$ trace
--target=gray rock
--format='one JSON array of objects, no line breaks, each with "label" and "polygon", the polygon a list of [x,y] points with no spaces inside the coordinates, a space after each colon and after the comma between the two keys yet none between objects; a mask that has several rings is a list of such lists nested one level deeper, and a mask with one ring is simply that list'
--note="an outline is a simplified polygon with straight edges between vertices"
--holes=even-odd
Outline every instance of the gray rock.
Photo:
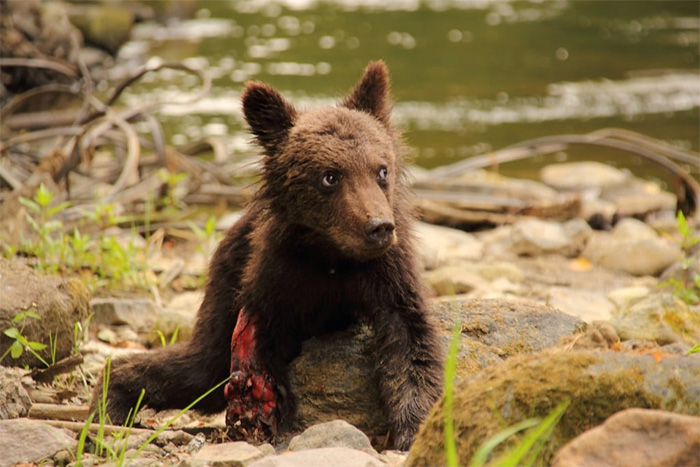
[{"label": "gray rock", "polygon": [[621,339],[626,340],[633,339],[654,341],[661,345],[678,342],[693,345],[700,342],[700,313],[691,309],[688,305],[673,295],[667,294],[653,294],[620,311],[611,321]]},{"label": "gray rock", "polygon": [[359,450],[367,453],[375,457],[379,456],[374,448],[373,448],[367,435],[355,427],[343,420],[336,420],[312,426],[308,428],[300,435],[296,436],[290,441],[288,449],[291,451],[299,451],[327,447],[344,447]]},{"label": "gray rock", "polygon": [[455,323],[461,323],[461,337],[457,363],[458,373],[462,377],[474,374],[485,368],[501,362],[505,359],[519,354],[533,352],[553,346],[563,337],[571,335],[585,328],[585,324],[579,319],[537,302],[521,299],[516,300],[494,299],[477,299],[475,300],[463,300],[443,301],[436,304],[433,312],[445,333],[445,341]]},{"label": "gray rock", "polygon": [[509,249],[517,255],[530,256],[536,256],[544,254],[558,254],[569,257],[576,256],[584,247],[587,240],[591,235],[592,231],[586,222],[581,219],[573,219],[563,224],[535,219],[526,219],[516,223],[510,236],[507,240]]},{"label": "gray rock", "polygon": [[242,441],[217,444],[208,444],[204,446],[194,455],[193,459],[198,463],[202,462],[213,467],[244,467],[250,465],[258,459],[263,458],[264,454],[254,446]]},{"label": "gray rock", "polygon": [[152,330],[157,320],[159,311],[154,302],[148,299],[95,298],[91,302],[91,306],[93,313],[93,317],[92,321],[96,324],[115,325],[122,325],[127,324],[135,331],[141,333],[146,333]]},{"label": "gray rock", "polygon": [[420,252],[423,264],[426,269],[432,269],[457,262],[466,262],[478,260],[483,254],[483,244],[469,233],[446,227],[417,222],[415,228],[418,244],[417,250]]},{"label": "gray rock", "polygon": [[292,362],[290,368],[290,376],[293,392],[297,397],[297,419],[302,427],[307,427],[341,418],[364,432],[371,435],[385,434],[388,428],[388,421],[385,408],[380,399],[379,392],[374,376],[375,357],[372,335],[369,329],[363,326],[356,326],[347,331],[312,338],[303,343],[301,355]]},{"label": "gray rock", "polygon": [[[700,359],[697,355],[665,356],[659,361],[652,355],[606,351],[565,351],[554,349],[531,354],[519,355],[458,383],[455,388],[452,413],[455,433],[459,433],[458,446],[459,464],[468,464],[478,446],[486,439],[507,427],[530,417],[544,417],[563,401],[569,400],[570,404],[548,440],[535,464],[548,465],[554,453],[567,442],[593,426],[601,423],[615,412],[632,407],[641,407],[658,409],[695,416],[700,415]],[[444,402],[440,402],[433,409],[418,435],[409,455],[407,466],[445,465],[444,432]],[[499,446],[493,454],[498,455],[506,446]]]},{"label": "gray rock", "polygon": [[613,415],[602,424],[578,436],[559,450],[552,463],[553,467],[561,467],[577,465],[642,466],[653,467],[676,466],[700,466],[700,417],[676,414],[657,410],[647,410],[634,408],[621,411]]},{"label": "gray rock", "polygon": [[24,419],[0,420],[0,467],[9,467],[19,463],[39,463],[43,460],[52,458],[57,452],[65,449],[74,450],[77,444],[75,438],[62,430],[37,421]]},{"label": "gray rock", "polygon": [[13,419],[26,416],[31,408],[32,402],[28,394],[21,381],[22,377],[26,372],[23,370],[12,368],[0,367],[0,420]]},{"label": "gray rock", "polygon": [[588,189],[599,189],[622,184],[630,178],[630,175],[618,169],[598,162],[590,161],[574,162],[548,165],[540,171],[540,179],[546,184],[559,190],[576,191]]},{"label": "gray rock", "polygon": [[[0,258],[0,331],[13,327],[20,329],[23,335],[31,342],[44,343],[48,348],[38,352],[45,361],[51,363],[50,341],[56,341],[55,356],[57,361],[70,355],[74,347],[74,326],[76,322],[84,323],[88,315],[90,294],[86,286],[78,279],[65,279],[55,276],[41,276],[27,266],[15,261],[10,261]],[[2,361],[3,365],[38,367],[44,365],[36,357],[26,350],[17,360],[8,356]],[[14,343],[13,339],[0,332],[0,356]],[[41,319],[26,318],[23,322],[13,322],[14,317],[25,311],[36,312]]]},{"label": "gray rock", "polygon": [[330,466],[337,467],[384,467],[384,464],[370,455],[364,452],[343,447],[330,447],[326,448],[313,449],[287,453],[281,455],[269,456],[257,461],[250,465],[250,467],[326,467]]},{"label": "gray rock", "polygon": [[681,260],[682,254],[679,247],[659,237],[653,229],[642,222],[635,219],[624,219],[615,226],[612,232],[597,232],[588,242],[581,255],[594,263],[609,269],[623,271],[635,275],[656,275],[675,262]]}]

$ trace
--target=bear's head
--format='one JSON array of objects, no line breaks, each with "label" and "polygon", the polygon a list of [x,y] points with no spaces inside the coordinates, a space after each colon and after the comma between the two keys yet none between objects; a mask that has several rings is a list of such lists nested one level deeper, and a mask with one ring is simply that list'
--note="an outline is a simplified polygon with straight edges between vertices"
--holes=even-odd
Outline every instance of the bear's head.
[{"label": "bear's head", "polygon": [[267,199],[276,217],[286,225],[301,227],[337,250],[341,256],[364,262],[384,254],[397,242],[397,219],[403,210],[403,170],[400,163],[398,133],[390,124],[391,101],[389,95],[389,77],[386,65],[380,61],[370,63],[361,78],[346,98],[336,107],[329,107],[303,112],[297,110],[274,89],[266,84],[255,82],[247,84],[242,97],[244,115],[252,133],[264,151],[263,171],[259,196]]}]

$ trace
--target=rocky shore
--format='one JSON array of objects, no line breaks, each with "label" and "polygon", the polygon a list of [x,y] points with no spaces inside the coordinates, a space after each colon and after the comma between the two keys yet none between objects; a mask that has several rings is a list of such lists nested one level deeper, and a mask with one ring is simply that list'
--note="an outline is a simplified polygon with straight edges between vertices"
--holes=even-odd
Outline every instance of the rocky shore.
[{"label": "rocky shore", "polygon": [[[571,403],[546,444],[542,455],[545,462],[564,465],[595,458],[614,465],[620,458],[637,459],[644,465],[699,463],[700,357],[688,351],[700,341],[700,309],[696,298],[687,299],[670,285],[697,274],[698,246],[686,249],[669,205],[643,221],[632,218],[619,219],[609,231],[595,230],[579,216],[559,221],[524,217],[514,223],[472,233],[427,223],[417,224],[425,280],[432,291],[431,311],[443,329],[446,347],[454,325],[460,326],[453,416],[460,463],[467,463],[479,445],[499,430],[533,416],[543,417],[564,399]],[[28,342],[45,342],[47,334],[57,336],[55,348],[37,351],[47,360],[82,357],[67,374],[45,378],[18,368],[1,367],[0,466],[43,461],[41,465],[75,465],[79,434],[86,420],[89,384],[108,358],[168,343],[171,337],[188,339],[202,294],[197,291],[174,293],[160,303],[152,297],[92,297],[81,281],[40,275],[18,260],[0,262],[0,321],[4,329],[20,326],[12,318],[30,309],[41,318],[22,327],[21,333]],[[177,414],[143,410],[124,450],[128,465],[233,465],[270,466],[349,465],[444,465],[443,406],[438,403],[409,453],[383,450],[387,432],[385,414],[372,378],[373,358],[369,329],[359,325],[347,331],[307,341],[291,368],[295,393],[299,394],[299,435],[279,440],[279,444],[256,446],[222,439],[223,416],[204,418],[188,412],[143,448],[153,431]],[[663,449],[638,451],[638,447],[655,444],[654,427],[663,427],[683,442],[663,443]],[[194,255],[180,257],[180,271],[204,271],[204,259]],[[37,366],[37,359],[27,350],[16,359],[5,356],[2,365]],[[106,458],[85,454],[81,465],[100,465]],[[14,341],[5,331],[0,350],[4,353]],[[173,262],[173,257],[155,255],[153,262]],[[84,376],[88,385],[74,383]],[[106,436],[107,443],[121,443]]]}]

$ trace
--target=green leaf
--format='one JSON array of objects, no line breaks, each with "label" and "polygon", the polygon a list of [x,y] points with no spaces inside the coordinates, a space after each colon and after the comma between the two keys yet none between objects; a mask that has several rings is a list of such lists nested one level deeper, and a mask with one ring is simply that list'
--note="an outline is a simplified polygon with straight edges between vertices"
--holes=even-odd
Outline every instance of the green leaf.
[{"label": "green leaf", "polygon": [[29,317],[34,319],[41,320],[41,316],[36,312],[32,311],[24,311],[25,317]]},{"label": "green leaf", "polygon": [[39,206],[44,207],[49,206],[54,194],[44,186],[43,182],[37,191],[34,199]]},{"label": "green leaf", "polygon": [[43,350],[47,348],[47,345],[42,343],[36,342],[30,342],[32,341],[28,342],[28,347],[32,349],[33,350],[39,351]]},{"label": "green leaf", "polygon": [[36,212],[34,213],[39,213],[41,209],[39,205],[33,201],[26,198],[20,197],[18,199],[20,203],[26,207],[31,211]]},{"label": "green leaf", "polygon": [[57,213],[66,209],[71,206],[71,202],[63,202],[49,209],[48,210],[47,212],[49,216],[52,216]]},{"label": "green leaf", "polygon": [[18,329],[14,327],[13,327],[6,329],[4,332],[5,335],[13,339],[17,339],[17,338],[20,334]]},{"label": "green leaf", "polygon": [[700,353],[700,343],[692,347],[687,353],[689,355],[693,354]]},{"label": "green leaf", "polygon": [[490,437],[483,443],[479,447],[473,456],[470,463],[470,467],[480,467],[485,465],[488,458],[496,447],[513,435],[519,432],[537,425],[541,420],[537,418],[531,418],[506,428]]},{"label": "green leaf", "polygon": [[16,339],[11,346],[11,356],[14,360],[15,359],[19,358],[22,354],[24,349],[20,342]]}]

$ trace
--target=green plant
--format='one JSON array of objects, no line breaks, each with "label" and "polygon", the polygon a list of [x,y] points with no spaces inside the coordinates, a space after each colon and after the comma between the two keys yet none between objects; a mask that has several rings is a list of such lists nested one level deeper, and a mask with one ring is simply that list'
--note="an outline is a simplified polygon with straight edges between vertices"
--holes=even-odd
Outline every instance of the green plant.
[{"label": "green plant", "polygon": [[694,246],[700,243],[700,236],[693,235],[693,230],[687,221],[682,211],[678,211],[676,218],[678,234],[680,235],[680,246],[683,253],[683,258],[681,262],[681,267],[680,278],[670,278],[658,284],[660,287],[667,290],[688,304],[696,304],[700,303],[700,272],[697,271],[697,264],[693,268],[692,250]]},{"label": "green plant", "polygon": [[[486,465],[506,467],[525,466],[530,466],[534,465],[545,444],[550,437],[554,429],[571,402],[566,400],[553,409],[543,420],[535,418],[528,419],[507,428],[492,436],[477,449],[470,463],[470,467],[481,467]],[[512,447],[508,449],[498,457],[487,463],[488,458],[496,447],[523,430],[528,430],[522,438]]]},{"label": "green plant", "polygon": [[35,241],[29,240],[23,240],[21,247],[27,253],[40,259],[40,266],[53,270],[57,270],[59,264],[63,263],[65,250],[64,245],[63,225],[59,220],[53,219],[54,216],[69,207],[70,203],[64,202],[51,207],[54,194],[41,183],[32,200],[20,197],[19,202],[29,210],[25,217],[27,221],[32,227],[38,237]]},{"label": "green plant", "polygon": [[692,348],[688,350],[687,354],[690,355],[698,353],[700,353],[700,344],[697,344],[692,347]]},{"label": "green plant", "polygon": [[158,203],[161,208],[170,209],[178,209],[183,203],[177,198],[177,189],[179,184],[190,176],[185,172],[172,172],[162,169],[157,172],[159,179],[165,183],[161,191],[162,196],[158,199]]},{"label": "green plant", "polygon": [[208,218],[203,229],[192,222],[189,223],[190,228],[196,235],[198,242],[196,246],[197,251],[201,253],[204,257],[208,257],[222,238],[217,232],[216,227],[216,217],[212,215],[208,217]]},{"label": "green plant", "polygon": [[175,343],[176,343],[178,336],[180,328],[179,324],[175,329],[169,340],[166,340],[166,338],[163,332],[159,330],[156,331],[157,333],[162,347],[166,347],[167,345],[171,345]]},{"label": "green plant", "polygon": [[26,310],[14,316],[12,320],[13,323],[20,323],[20,329],[14,326],[4,330],[2,333],[14,341],[0,358],[0,363],[9,354],[14,359],[20,358],[25,350],[29,352],[39,360],[43,364],[48,367],[49,364],[38,352],[47,348],[47,344],[31,341],[24,335],[24,330],[28,319],[36,319],[40,320],[41,316],[37,313],[33,311]]},{"label": "green plant", "polygon": [[127,416],[127,421],[123,430],[112,435],[113,441],[108,443],[105,438],[105,426],[108,420],[107,409],[107,397],[111,367],[111,360],[107,358],[103,378],[102,392],[97,405],[97,411],[89,416],[80,432],[79,439],[75,454],[76,466],[80,466],[87,446],[87,442],[93,419],[97,416],[98,423],[97,432],[93,440],[94,448],[94,454],[108,462],[112,462],[119,467],[131,464],[134,459],[164,431],[170,427],[174,422],[205,398],[228,382],[231,377],[228,377],[207,391],[171,418],[136,449],[129,459],[125,459],[128,441],[145,393],[142,388],[135,406]]},{"label": "green plant", "polygon": [[82,211],[84,219],[92,221],[91,225],[98,224],[100,234],[94,238],[74,227],[71,234],[64,233],[65,226],[56,216],[68,207],[70,203],[60,203],[52,207],[53,193],[41,184],[32,200],[20,197],[20,202],[29,210],[25,217],[37,235],[23,240],[19,248],[4,248],[4,254],[14,256],[20,253],[37,258],[36,266],[40,269],[56,272],[74,271],[81,274],[82,279],[93,291],[98,288],[108,286],[148,288],[155,282],[148,273],[145,250],[134,247],[135,231],[128,241],[108,233],[108,228],[130,220],[130,217],[117,215],[113,204],[97,204],[93,210]]}]

